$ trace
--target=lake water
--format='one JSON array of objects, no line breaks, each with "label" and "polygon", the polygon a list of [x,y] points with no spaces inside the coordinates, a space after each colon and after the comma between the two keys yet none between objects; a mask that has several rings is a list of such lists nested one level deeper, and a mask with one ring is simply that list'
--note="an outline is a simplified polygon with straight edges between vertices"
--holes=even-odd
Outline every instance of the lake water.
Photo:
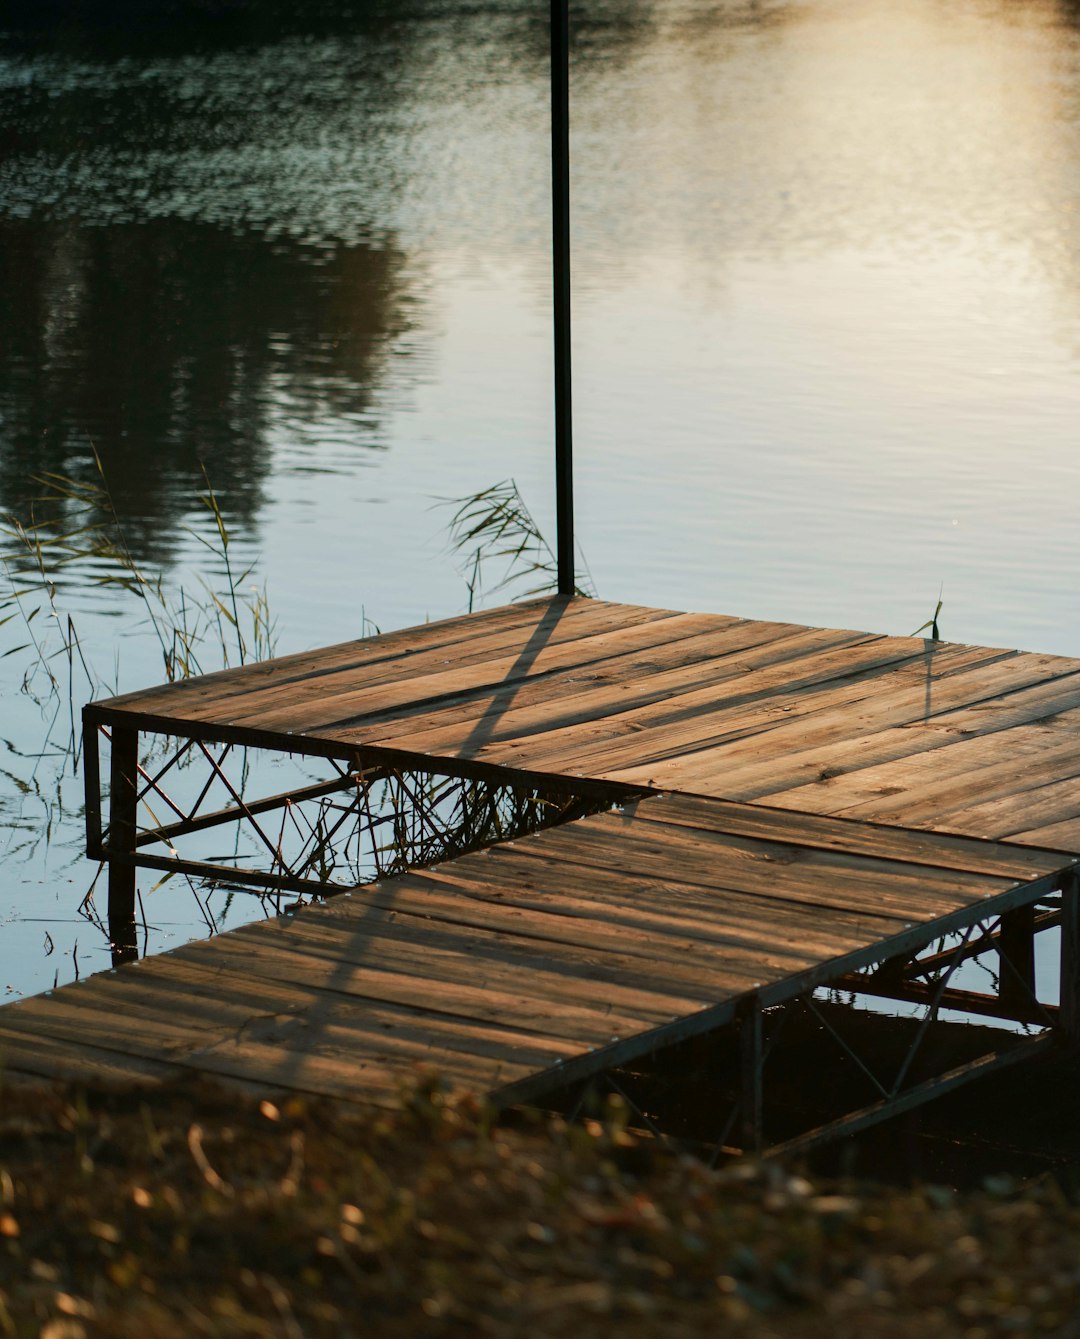
[{"label": "lake water", "polygon": [[[1052,0],[607,1],[573,19],[572,98],[575,414],[579,538],[598,594],[610,599],[908,634],[943,595],[943,637],[1080,655],[1080,14]],[[26,522],[43,473],[91,479],[98,451],[135,560],[175,588],[219,581],[198,499],[204,465],[233,534],[232,554],[266,582],[283,652],[461,611],[468,595],[447,546],[445,499],[513,477],[540,524],[552,530],[546,4],[405,0],[298,27],[252,19],[38,31],[0,16],[0,508]],[[67,758],[67,662],[53,661],[62,691],[48,693],[18,616],[0,628],[0,814],[5,878],[0,895],[0,999],[108,965],[104,938],[77,910],[94,871],[81,856],[81,782]],[[72,617],[96,682],[128,688],[161,680],[163,663],[140,601],[94,583],[102,564],[85,559],[56,574],[56,610]],[[145,882],[149,948],[167,947],[206,929],[189,892]],[[8,568],[28,610],[46,604],[31,575]],[[223,924],[263,912],[243,896],[218,910]],[[30,626],[46,651],[60,644],[47,610]],[[75,667],[74,706],[91,691]]]}]

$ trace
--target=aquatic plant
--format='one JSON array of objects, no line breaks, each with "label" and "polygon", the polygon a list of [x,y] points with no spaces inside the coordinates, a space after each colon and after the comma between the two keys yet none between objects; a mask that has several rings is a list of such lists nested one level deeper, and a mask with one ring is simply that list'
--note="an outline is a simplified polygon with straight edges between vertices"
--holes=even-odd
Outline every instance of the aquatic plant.
[{"label": "aquatic plant", "polygon": [[916,637],[930,628],[930,640],[937,641],[941,640],[939,628],[939,617],[943,606],[942,590],[939,590],[939,595],[932,617],[918,627],[911,635]]},{"label": "aquatic plant", "polygon": [[[553,593],[559,588],[557,559],[542,531],[529,510],[514,479],[507,479],[466,497],[442,500],[442,505],[454,507],[448,526],[451,548],[462,560],[462,572],[468,591],[468,608],[471,613],[481,595],[501,593],[512,601]],[[593,582],[579,549],[583,570],[575,587],[575,593],[582,596],[595,596]],[[485,584],[485,575],[493,565],[498,568],[493,584]]]},{"label": "aquatic plant", "polygon": [[[163,572],[149,573],[141,567],[130,548],[99,456],[94,452],[96,478],[87,482],[50,472],[35,479],[43,494],[31,507],[28,523],[9,515],[0,522],[0,534],[6,542],[0,554],[8,580],[8,596],[0,602],[0,624],[19,618],[29,640],[2,652],[6,657],[26,650],[33,653],[22,683],[29,692],[43,676],[48,693],[59,693],[61,685],[51,667],[58,658],[67,663],[68,698],[75,697],[74,672],[76,657],[92,694],[104,686],[83,655],[73,617],[58,607],[57,590],[61,575],[72,566],[88,572],[93,585],[127,593],[142,603],[149,626],[160,647],[165,675],[170,682],[272,654],[277,635],[265,587],[252,584],[254,562],[237,571],[230,552],[231,536],[220,502],[203,467],[205,489],[196,497],[211,519],[210,535],[190,526],[187,533],[210,553],[222,584],[199,577],[202,592],[194,593],[182,585],[172,590]],[[61,633],[60,640],[37,633],[44,624]],[[38,519],[38,505],[43,505],[49,519]]]}]

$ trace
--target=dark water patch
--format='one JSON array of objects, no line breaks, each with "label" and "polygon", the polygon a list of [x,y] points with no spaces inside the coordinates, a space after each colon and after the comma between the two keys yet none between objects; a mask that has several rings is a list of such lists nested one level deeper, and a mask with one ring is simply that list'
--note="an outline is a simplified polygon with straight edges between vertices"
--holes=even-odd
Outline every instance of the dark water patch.
[{"label": "dark water patch", "polygon": [[409,323],[402,254],[392,246],[306,246],[181,220],[123,224],[106,229],[10,220],[0,225],[0,283],[7,298],[9,322],[0,354],[0,507],[24,516],[44,472],[90,479],[96,448],[121,515],[133,517],[130,541],[141,553],[161,557],[207,471],[234,518],[251,520],[258,511],[271,461],[267,425],[283,403],[299,417],[314,419],[325,413],[369,417],[387,351]]}]

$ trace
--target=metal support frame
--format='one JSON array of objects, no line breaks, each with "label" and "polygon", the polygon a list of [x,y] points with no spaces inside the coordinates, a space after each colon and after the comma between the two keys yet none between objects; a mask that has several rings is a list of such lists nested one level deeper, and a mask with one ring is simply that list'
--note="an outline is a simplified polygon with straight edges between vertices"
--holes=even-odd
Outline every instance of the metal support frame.
[{"label": "metal support frame", "polygon": [[[181,874],[222,885],[321,898],[369,882],[435,864],[470,851],[606,807],[611,799],[543,787],[520,780],[489,779],[368,762],[357,752],[343,758],[328,753],[304,757],[303,763],[331,769],[327,779],[304,778],[288,789],[250,799],[245,777],[248,750],[230,741],[214,746],[205,739],[153,733],[159,742],[140,759],[140,731],[136,726],[96,723],[86,731],[86,853],[108,864],[108,930],[116,963],[136,957],[136,872],[138,868]],[[230,828],[234,843],[227,855],[193,854],[183,848],[192,838]],[[108,822],[103,823],[100,740],[110,744]]]},{"label": "metal support frame", "polygon": [[[909,937],[883,960],[829,974],[823,973],[756,990],[727,1005],[679,1021],[653,1035],[651,1048],[625,1041],[594,1054],[591,1074],[577,1078],[583,1062],[570,1062],[565,1077],[580,1085],[580,1093],[615,1090],[629,1103],[642,1127],[655,1134],[663,1133],[655,1111],[651,1115],[631,1098],[636,1061],[656,1078],[650,1057],[693,1036],[717,1036],[734,1028],[733,1067],[722,1085],[730,1095],[708,1147],[695,1137],[694,1146],[715,1158],[744,1154],[771,1156],[801,1153],[824,1142],[845,1137],[925,1103],[961,1085],[1064,1044],[1080,1046],[1080,876],[1068,871],[1015,889],[995,900],[994,914],[949,919],[944,939],[941,926],[924,928],[921,940]],[[778,1109],[770,1101],[769,1064],[789,1024],[801,1014],[817,1023],[821,1038],[841,1055],[865,1085],[866,1103],[793,1136],[769,1139],[770,1110],[775,1124]],[[835,999],[838,994],[887,999],[921,1009],[908,1045],[891,1073],[882,1072],[881,1057],[838,1027]],[[927,1046],[942,1010],[1012,1022],[1016,1029],[999,1031],[1000,1043],[974,1058],[936,1060]],[[1040,934],[1061,926],[1061,992],[1058,1006],[1038,999],[1033,940]],[[995,988],[992,993],[957,987],[953,979],[960,966],[982,957]],[[517,1102],[542,1099],[536,1079],[509,1088],[505,1096]]]},{"label": "metal support frame", "polygon": [[[778,1013],[797,1008],[810,1012],[828,1037],[865,1078],[871,1100],[867,1104],[801,1134],[767,1146],[770,1155],[798,1153],[827,1140],[846,1136],[910,1109],[989,1072],[1017,1062],[1063,1040],[1067,1007],[1046,1005],[1037,998],[1034,943],[1036,934],[1062,924],[1062,1000],[1064,1006],[1066,963],[1076,984],[1080,928],[1075,875],[1063,879],[1059,908],[1040,914],[1035,900],[1011,908],[994,917],[968,924],[947,948],[939,944],[907,957],[898,954],[876,967],[844,974],[824,989],[918,1005],[923,1013],[896,1073],[883,1077],[873,1055],[861,1054],[816,1002],[816,992],[810,991],[776,1007]],[[1036,1035],[1003,1032],[1001,1047],[960,1065],[949,1065],[929,1077],[911,1078],[935,1022],[943,1009],[1038,1027]],[[760,1051],[760,1066],[749,1074],[744,1060],[740,1094],[745,1126],[749,1112],[765,1126],[765,1062],[776,1035]],[[1000,965],[994,994],[956,988],[951,984],[956,971],[965,963],[994,953]],[[742,1145],[743,1152],[760,1152],[767,1140],[756,1126]],[[1071,941],[1065,926],[1074,925]]]}]

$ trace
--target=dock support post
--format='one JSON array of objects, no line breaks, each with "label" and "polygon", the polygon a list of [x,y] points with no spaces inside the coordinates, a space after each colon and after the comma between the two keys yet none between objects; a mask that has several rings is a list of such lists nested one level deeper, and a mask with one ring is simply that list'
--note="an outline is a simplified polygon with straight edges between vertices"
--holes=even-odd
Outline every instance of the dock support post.
[{"label": "dock support post", "polygon": [[90,859],[102,860],[102,824],[100,766],[100,731],[98,725],[89,719],[84,708],[83,727],[84,807],[85,811],[86,853]]},{"label": "dock support post", "polygon": [[1002,916],[998,943],[999,959],[999,998],[1003,1004],[1022,1010],[1028,1009],[1036,996],[1035,957],[1035,925],[1036,909],[1033,903],[1007,912]]},{"label": "dock support post", "polygon": [[1074,873],[1065,878],[1061,892],[1061,918],[1059,1026],[1064,1042],[1073,1047],[1080,1045],[1080,878]]},{"label": "dock support post", "polygon": [[136,869],[133,862],[136,846],[136,810],[138,789],[138,730],[130,727],[113,726],[111,743],[110,792],[108,839],[105,850],[108,861],[108,923],[114,966],[137,957],[135,921]]},{"label": "dock support post", "polygon": [[764,1059],[762,1010],[758,996],[752,996],[741,1008],[739,1020],[739,1041],[741,1074],[742,1148],[744,1153],[759,1155],[764,1145],[763,1098],[763,1071]]}]

